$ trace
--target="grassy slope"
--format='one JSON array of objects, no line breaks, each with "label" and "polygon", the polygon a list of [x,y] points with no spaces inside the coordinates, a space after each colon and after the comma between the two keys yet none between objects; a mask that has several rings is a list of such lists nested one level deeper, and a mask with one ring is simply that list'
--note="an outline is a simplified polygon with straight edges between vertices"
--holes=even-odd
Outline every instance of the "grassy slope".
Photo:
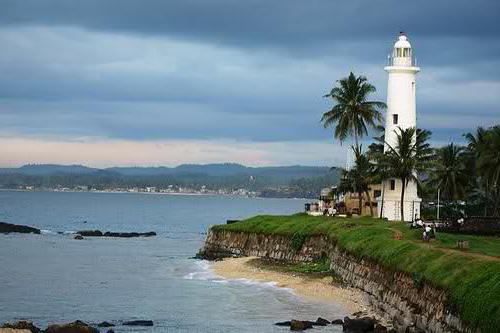
[{"label": "grassy slope", "polygon": [[[500,261],[498,257],[500,253],[500,239],[496,238],[445,234],[437,234],[438,241],[431,243],[422,243],[419,239],[422,232],[409,229],[406,225],[399,223],[391,223],[371,218],[345,219],[341,218],[311,217],[303,214],[288,216],[257,216],[236,224],[213,226],[214,229],[268,234],[295,235],[326,235],[344,249],[356,256],[370,258],[388,269],[408,272],[446,290],[452,303],[457,306],[462,319],[474,327],[479,327],[482,332],[498,332],[500,328]],[[453,249],[457,239],[469,239],[471,248],[467,253]],[[404,240],[394,240],[393,236],[397,229],[404,234]]]}]

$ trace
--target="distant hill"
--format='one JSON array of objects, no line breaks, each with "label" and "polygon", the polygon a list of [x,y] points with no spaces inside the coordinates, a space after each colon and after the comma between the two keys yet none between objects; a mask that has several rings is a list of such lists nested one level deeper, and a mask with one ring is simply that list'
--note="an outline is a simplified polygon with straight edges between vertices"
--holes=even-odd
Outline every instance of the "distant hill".
[{"label": "distant hill", "polygon": [[97,171],[100,169],[92,168],[80,165],[67,165],[45,164],[29,164],[16,168],[0,168],[0,173],[16,173],[28,175],[47,175],[60,173],[83,174],[89,174]]},{"label": "distant hill", "polygon": [[226,189],[232,190],[243,189],[260,192],[264,196],[315,196],[322,187],[338,184],[340,176],[340,169],[331,169],[327,167],[303,166],[249,167],[232,163],[198,165],[194,164],[186,164],[175,167],[116,167],[101,169],[77,165],[31,164],[16,168],[0,168],[0,188],[22,188],[28,186],[38,188],[56,188],[60,187],[69,188],[82,187],[99,189],[128,188],[142,188],[149,186],[164,188],[168,187],[198,189],[204,188],[213,190]]},{"label": "distant hill", "polygon": [[28,175],[78,174],[90,174],[98,172],[108,171],[126,176],[173,176],[194,174],[212,176],[233,176],[238,175],[259,176],[268,176],[286,178],[298,178],[316,176],[328,173],[330,168],[326,167],[304,166],[288,166],[266,167],[249,167],[234,163],[221,163],[219,164],[183,164],[176,167],[114,167],[102,169],[88,167],[81,165],[32,164],[22,166],[18,168],[0,168],[0,173],[16,173]]}]

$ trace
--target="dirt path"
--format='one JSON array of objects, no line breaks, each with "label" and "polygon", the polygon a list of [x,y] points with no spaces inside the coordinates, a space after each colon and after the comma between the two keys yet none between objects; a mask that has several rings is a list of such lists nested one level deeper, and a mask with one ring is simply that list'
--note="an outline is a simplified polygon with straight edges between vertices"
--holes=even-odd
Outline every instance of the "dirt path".
[{"label": "dirt path", "polygon": [[[413,243],[421,247],[426,248],[431,248],[445,253],[452,254],[459,254],[468,257],[478,258],[480,259],[492,261],[500,261],[500,257],[496,256],[491,256],[480,253],[475,252],[471,252],[464,250],[450,248],[442,247],[435,245],[431,242],[425,242],[418,240],[404,238],[402,239]],[[391,227],[387,228],[392,231],[394,236],[403,234],[400,230]]]}]

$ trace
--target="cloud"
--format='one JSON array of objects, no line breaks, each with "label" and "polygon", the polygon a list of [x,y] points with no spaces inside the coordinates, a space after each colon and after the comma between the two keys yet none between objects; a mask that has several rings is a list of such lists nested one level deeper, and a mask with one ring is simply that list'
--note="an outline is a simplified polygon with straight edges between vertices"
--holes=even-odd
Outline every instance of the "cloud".
[{"label": "cloud", "polygon": [[279,142],[265,143],[243,142],[231,140],[181,140],[145,141],[85,139],[70,141],[53,140],[44,138],[15,139],[7,138],[0,138],[0,165],[4,167],[15,167],[35,161],[41,163],[82,164],[94,167],[107,167],[120,165],[137,166],[174,166],[184,163],[205,163],[234,162],[252,166],[296,165],[301,164],[322,166],[327,165],[344,165],[347,147],[334,146],[327,142]]},{"label": "cloud", "polygon": [[146,143],[169,141],[232,141],[265,144],[296,141],[322,144],[331,140],[331,130],[324,130],[318,120],[330,106],[330,101],[320,97],[350,71],[367,76],[378,89],[373,99],[385,100],[387,79],[383,66],[396,34],[401,28],[408,31],[422,70],[417,79],[417,102],[419,126],[434,131],[434,141],[461,140],[462,133],[480,125],[484,126],[498,122],[500,75],[500,28],[495,20],[500,4],[493,1],[454,1],[406,3],[385,0],[376,2],[287,1],[286,4],[260,1],[113,1],[51,1],[15,1],[3,0],[0,16],[0,135],[22,140],[34,140],[41,137],[63,142],[83,137],[93,140]]}]

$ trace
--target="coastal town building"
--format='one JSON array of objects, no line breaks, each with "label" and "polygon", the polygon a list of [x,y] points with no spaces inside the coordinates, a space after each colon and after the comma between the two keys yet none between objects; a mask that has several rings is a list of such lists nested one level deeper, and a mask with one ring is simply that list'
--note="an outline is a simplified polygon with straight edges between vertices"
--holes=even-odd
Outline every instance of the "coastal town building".
[{"label": "coastal town building", "polygon": [[[416,62],[410,42],[405,34],[401,33],[394,45],[392,53],[388,58],[388,64],[384,69],[388,74],[387,107],[385,130],[385,141],[384,152],[389,149],[389,145],[394,147],[397,141],[397,134],[400,128],[404,129],[416,127],[416,75],[420,70]],[[377,206],[378,214],[390,220],[401,220],[401,204],[404,205],[404,221],[411,221],[420,216],[420,206],[421,200],[418,196],[417,191],[417,184],[412,181],[408,182],[405,189],[404,202],[401,203],[401,190],[402,184],[400,180],[392,178],[384,181],[382,185],[382,189],[383,195],[377,198],[378,202]]]},{"label": "coastal town building", "polygon": [[377,209],[378,203],[377,199],[381,194],[381,184],[372,184],[368,190],[369,197],[364,193],[361,194],[362,208],[360,213],[359,208],[359,194],[355,192],[349,192],[345,194],[344,199],[345,212],[348,212],[352,214],[356,214],[364,216],[371,216],[370,203],[372,207],[374,215],[377,214]]}]

